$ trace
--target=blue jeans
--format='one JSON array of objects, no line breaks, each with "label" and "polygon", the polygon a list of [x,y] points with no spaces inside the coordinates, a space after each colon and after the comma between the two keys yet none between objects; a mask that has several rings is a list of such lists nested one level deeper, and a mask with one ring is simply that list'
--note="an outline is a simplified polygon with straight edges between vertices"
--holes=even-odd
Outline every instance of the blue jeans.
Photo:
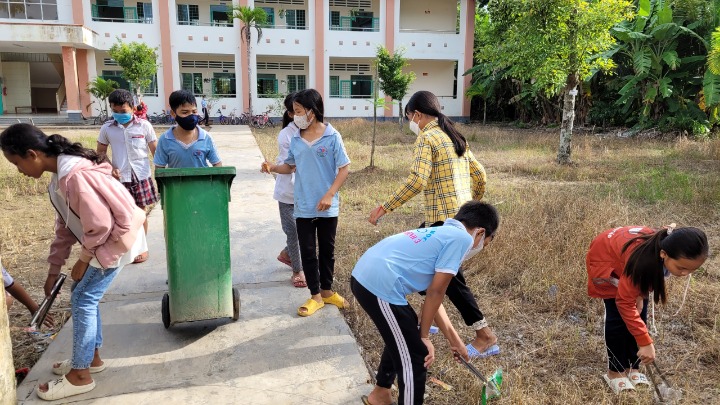
[{"label": "blue jeans", "polygon": [[88,369],[94,357],[94,351],[102,346],[102,336],[99,303],[112,281],[122,268],[112,268],[104,270],[89,266],[81,281],[74,283],[71,289],[71,310],[73,321],[73,344],[72,369]]}]

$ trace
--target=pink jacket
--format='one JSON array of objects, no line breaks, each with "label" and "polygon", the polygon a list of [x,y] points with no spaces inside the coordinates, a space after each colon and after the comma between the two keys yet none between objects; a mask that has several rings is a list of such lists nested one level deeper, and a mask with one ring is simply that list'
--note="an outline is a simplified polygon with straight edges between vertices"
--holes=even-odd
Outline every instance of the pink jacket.
[{"label": "pink jacket", "polygon": [[[120,257],[131,249],[137,236],[138,231],[145,221],[145,212],[137,206],[129,192],[111,175],[112,167],[109,163],[96,164],[86,159],[81,159],[70,172],[59,180],[59,188],[67,200],[68,208],[80,218],[83,234],[80,241],[82,246],[80,259],[89,263],[94,256],[104,269],[118,261]],[[58,274],[68,258],[72,247],[78,240],[69,228],[67,228],[62,217],[58,214],[55,229],[56,237],[51,245],[48,260],[50,264],[49,274]],[[62,210],[66,207],[55,207]]]}]

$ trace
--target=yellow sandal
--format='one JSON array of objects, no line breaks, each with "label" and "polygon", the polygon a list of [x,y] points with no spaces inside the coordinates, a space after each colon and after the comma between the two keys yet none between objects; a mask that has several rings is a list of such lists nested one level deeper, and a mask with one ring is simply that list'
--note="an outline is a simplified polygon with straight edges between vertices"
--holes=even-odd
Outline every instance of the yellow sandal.
[{"label": "yellow sandal", "polygon": [[325,304],[329,304],[337,306],[339,309],[343,309],[347,307],[349,305],[346,305],[346,300],[336,292],[334,294],[329,297],[325,298],[321,298]]},{"label": "yellow sandal", "polygon": [[[319,303],[311,298],[310,297],[303,305],[299,307],[297,312],[299,316],[307,317],[313,314],[319,309],[325,306],[325,302]],[[306,309],[306,311],[301,311],[302,309]]]}]

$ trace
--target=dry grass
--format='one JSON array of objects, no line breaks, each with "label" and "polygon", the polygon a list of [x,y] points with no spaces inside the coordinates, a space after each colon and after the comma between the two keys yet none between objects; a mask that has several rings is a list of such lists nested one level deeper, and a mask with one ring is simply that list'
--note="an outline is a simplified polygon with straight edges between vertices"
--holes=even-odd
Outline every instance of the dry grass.
[{"label": "dry grass", "polygon": [[[558,138],[556,130],[525,130],[503,127],[462,126],[461,130],[471,142],[473,151],[488,171],[489,183],[485,199],[497,205],[502,217],[501,230],[489,249],[473,260],[466,271],[468,281],[499,339],[503,355],[476,363],[488,375],[497,367],[505,369],[504,396],[495,403],[562,404],[608,403],[652,404],[652,393],[643,391],[617,400],[600,379],[606,364],[602,336],[602,303],[587,296],[584,257],[589,241],[600,231],[615,226],[629,224],[660,225],[673,222],[704,227],[715,250],[720,242],[720,141],[700,143],[684,139],[672,141],[621,139],[591,135],[576,136],[573,147],[574,166],[560,167],[553,162]],[[349,297],[348,278],[356,260],[370,246],[386,236],[415,227],[423,220],[420,195],[373,227],[366,221],[370,211],[396,188],[408,174],[414,136],[387,122],[379,125],[375,169],[368,169],[372,124],[362,120],[337,122],[352,161],[350,178],[341,191],[342,207],[336,246],[336,287]],[[714,255],[694,277],[686,303],[678,316],[672,316],[679,307],[684,282],[672,281],[668,306],[655,308],[660,335],[656,340],[659,363],[673,383],[685,390],[684,402],[696,404],[717,403],[720,389],[720,260]],[[438,358],[430,373],[455,387],[449,393],[430,383],[427,404],[479,404],[479,387],[472,375],[453,362],[442,337],[434,337]],[[345,314],[363,350],[364,359],[371,368],[377,366],[382,342],[368,316],[357,306]],[[277,155],[275,129],[254,132],[264,154],[271,159]],[[469,339],[473,335],[450,304],[448,309],[460,333]]]}]

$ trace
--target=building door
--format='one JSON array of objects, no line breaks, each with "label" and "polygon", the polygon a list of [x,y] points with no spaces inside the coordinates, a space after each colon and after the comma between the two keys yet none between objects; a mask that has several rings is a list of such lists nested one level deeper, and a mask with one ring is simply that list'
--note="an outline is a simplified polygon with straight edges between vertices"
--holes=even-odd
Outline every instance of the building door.
[{"label": "building door", "polygon": [[353,31],[373,31],[373,12],[361,11],[356,11],[351,21],[351,26]]},{"label": "building door", "polygon": [[31,106],[31,88],[30,69],[29,62],[2,62],[4,81],[4,85],[7,89],[7,95],[5,99],[7,104],[6,109],[9,113],[15,113],[15,107],[27,107]]}]

